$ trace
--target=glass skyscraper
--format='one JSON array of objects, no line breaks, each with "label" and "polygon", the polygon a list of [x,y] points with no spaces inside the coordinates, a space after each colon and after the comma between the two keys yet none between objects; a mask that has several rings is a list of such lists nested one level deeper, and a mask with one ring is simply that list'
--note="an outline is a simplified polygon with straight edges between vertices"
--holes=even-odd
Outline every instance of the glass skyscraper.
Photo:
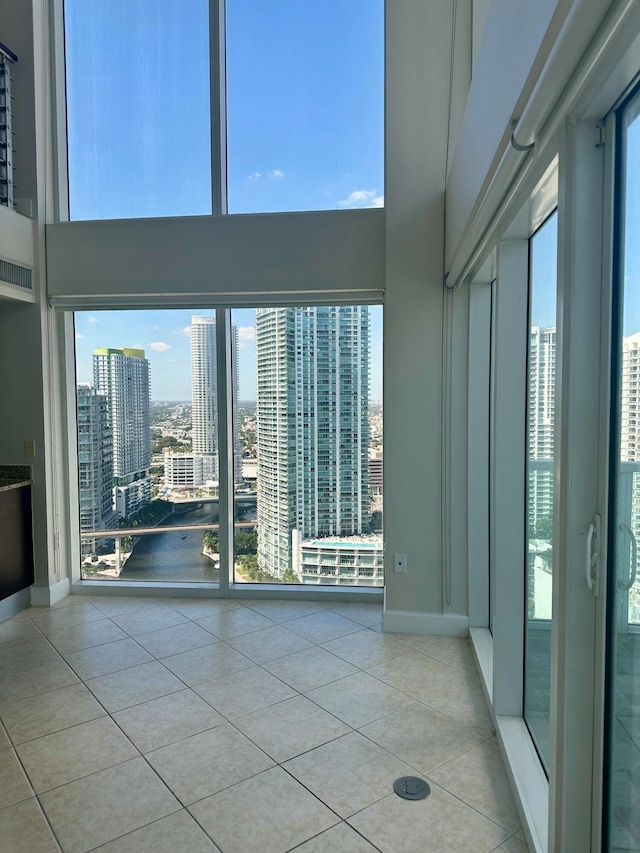
[{"label": "glass skyscraper", "polygon": [[95,349],[93,356],[94,386],[108,398],[109,422],[113,437],[114,504],[118,518],[124,518],[135,513],[151,500],[152,489],[149,474],[151,463],[149,363],[143,350],[126,348]]},{"label": "glass skyscraper", "polygon": [[263,308],[256,310],[258,495],[258,568],[278,578],[295,564],[295,551],[304,539],[354,535],[369,531],[370,514],[369,475],[368,465],[369,425],[370,320],[367,306],[341,307]]},{"label": "glass skyscraper", "polygon": [[[218,479],[218,440],[216,318],[201,316],[192,316],[191,329],[192,412],[192,449],[194,456],[202,457],[202,477],[205,482]],[[232,354],[232,396],[234,443],[234,477],[236,482],[240,481],[242,461],[239,449],[239,437],[237,413],[238,391],[237,346],[237,327],[233,323],[231,340]]]},{"label": "glass skyscraper", "polygon": [[[109,426],[108,403],[106,395],[87,384],[77,385],[78,459],[80,518],[80,527],[82,531],[92,531],[115,528],[115,518],[112,493],[113,485],[113,443],[111,430]],[[95,552],[99,543],[104,545],[104,540],[83,539],[83,552],[90,553]]]}]

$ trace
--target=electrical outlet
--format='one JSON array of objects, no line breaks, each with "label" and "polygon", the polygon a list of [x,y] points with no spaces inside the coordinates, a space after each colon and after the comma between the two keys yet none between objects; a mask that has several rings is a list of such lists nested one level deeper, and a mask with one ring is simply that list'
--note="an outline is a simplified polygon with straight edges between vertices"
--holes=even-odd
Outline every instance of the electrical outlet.
[{"label": "electrical outlet", "polygon": [[24,456],[30,458],[35,457],[36,454],[35,449],[35,440],[30,439],[24,441]]},{"label": "electrical outlet", "polygon": [[407,570],[406,565],[406,554],[394,554],[394,571],[401,573],[406,573]]}]

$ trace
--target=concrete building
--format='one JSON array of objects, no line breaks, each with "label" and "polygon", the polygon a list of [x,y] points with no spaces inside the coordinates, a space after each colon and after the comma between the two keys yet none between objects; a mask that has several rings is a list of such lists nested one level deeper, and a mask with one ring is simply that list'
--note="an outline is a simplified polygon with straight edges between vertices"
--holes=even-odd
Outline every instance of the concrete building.
[{"label": "concrete building", "polygon": [[165,486],[179,488],[197,487],[204,485],[203,468],[203,456],[196,454],[181,454],[164,452],[164,470]]},{"label": "concrete building", "polygon": [[[116,526],[116,518],[113,507],[113,441],[112,432],[109,425],[108,402],[106,395],[87,384],[79,384],[77,389],[78,457],[80,524],[81,531],[109,530]],[[95,539],[82,539],[82,556],[94,553],[105,546],[105,540]]]},{"label": "concrete building", "polygon": [[359,534],[368,530],[370,506],[368,453],[369,345],[369,308],[358,307],[260,308],[256,312],[257,401],[257,461],[258,566],[278,578],[294,564],[293,534],[301,538]]},{"label": "concrete building", "polygon": [[152,486],[149,474],[151,463],[149,363],[143,350],[127,348],[102,348],[94,350],[93,361],[94,385],[108,400],[109,425],[113,436],[114,507],[118,518],[128,517],[138,512],[152,498]]},{"label": "concrete building", "polygon": [[372,496],[382,496],[383,492],[383,451],[379,450],[369,450],[369,475],[370,489]]},{"label": "concrete building", "polygon": [[292,538],[293,550],[293,570],[300,578],[302,583],[349,586],[367,586],[382,587],[384,583],[384,552],[382,536],[374,534],[358,536],[330,537],[301,541],[295,530]]}]

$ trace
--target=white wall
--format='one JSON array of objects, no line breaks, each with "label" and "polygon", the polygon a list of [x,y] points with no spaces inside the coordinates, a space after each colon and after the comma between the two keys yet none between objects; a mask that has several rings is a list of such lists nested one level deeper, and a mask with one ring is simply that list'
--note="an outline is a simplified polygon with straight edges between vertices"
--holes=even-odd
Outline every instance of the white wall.
[{"label": "white wall", "polygon": [[[0,395],[5,415],[0,421],[0,452],[3,463],[32,465],[33,480],[34,540],[36,582],[31,599],[41,604],[51,601],[50,588],[58,584],[58,594],[67,587],[61,577],[61,567],[67,564],[63,543],[58,539],[59,520],[66,512],[64,502],[61,442],[62,430],[54,414],[60,398],[55,393],[59,381],[53,356],[55,333],[46,297],[45,244],[44,226],[45,216],[51,217],[52,181],[50,120],[48,3],[38,0],[32,3],[19,0],[6,0],[0,8],[0,31],[3,39],[20,59],[13,69],[15,84],[17,198],[31,198],[34,217],[31,222],[12,211],[2,211],[1,219],[0,253],[7,258],[32,267],[35,305],[6,301],[0,302]],[[24,439],[35,439],[36,456],[27,460],[24,455]]]},{"label": "white wall", "polygon": [[252,294],[277,300],[277,295],[336,293],[347,291],[381,295],[384,288],[385,210],[369,210],[312,212],[306,213],[77,222],[65,222],[47,226],[48,295],[58,304],[77,306],[89,300],[129,302],[135,297],[169,299],[195,296],[201,301],[203,296],[221,301],[236,294]]},{"label": "white wall", "polygon": [[[574,107],[562,102],[566,95],[570,100],[572,87],[581,68],[592,71],[591,62],[609,55],[612,62],[616,59],[616,47],[608,39],[613,27],[634,35],[633,19],[637,12],[637,5],[603,0],[490,0],[479,45],[474,56],[473,75],[447,186],[445,267],[451,284],[457,283],[468,270],[467,262],[484,248],[492,218],[517,177],[534,164],[545,143],[554,132],[551,126],[557,115]],[[532,152],[518,151],[511,146],[512,121],[517,121],[515,139],[521,145],[536,144]],[[599,46],[590,59],[585,61],[585,55],[597,41]],[[484,0],[480,1],[478,12],[484,14]]]},{"label": "white wall", "polygon": [[559,0],[491,0],[478,53],[474,60],[473,75],[447,189],[446,256],[445,263],[448,268],[478,200],[509,142],[511,119],[552,19]]},{"label": "white wall", "polygon": [[[386,594],[385,626],[395,628],[430,627],[420,614],[443,614],[441,519],[441,434],[444,199],[451,36],[453,3],[406,0],[387,4],[386,41],[386,273],[384,369],[385,452],[384,457],[385,507]],[[393,554],[407,554],[407,574],[393,573]],[[451,602],[456,612],[464,612],[465,600]]]}]

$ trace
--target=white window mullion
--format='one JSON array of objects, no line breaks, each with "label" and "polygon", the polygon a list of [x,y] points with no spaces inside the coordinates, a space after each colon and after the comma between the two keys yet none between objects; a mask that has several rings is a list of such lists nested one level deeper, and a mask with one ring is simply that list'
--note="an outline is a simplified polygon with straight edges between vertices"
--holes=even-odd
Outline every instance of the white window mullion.
[{"label": "white window mullion", "polygon": [[494,511],[492,517],[491,560],[496,576],[495,592],[493,690],[494,711],[498,715],[522,717],[525,539],[525,487],[524,462],[526,449],[525,438],[527,355],[528,245],[527,239],[501,240],[498,249],[498,271],[496,289],[496,354],[494,426],[496,451],[492,460]]},{"label": "white window mullion", "polygon": [[[609,454],[601,444],[601,428],[605,433],[609,412],[607,379],[601,375],[601,331],[606,331],[606,314],[602,309],[602,238],[603,148],[595,144],[592,122],[567,122],[560,136],[559,183],[558,304],[556,382],[556,489],[554,543],[551,710],[552,714],[550,780],[550,850],[600,850],[599,831],[593,836],[591,822],[584,817],[590,813],[593,794],[599,796],[601,773],[596,770],[591,746],[594,729],[593,685],[602,681],[596,666],[597,611],[601,610],[603,597],[596,598],[588,588],[585,576],[585,544],[588,530],[596,512],[605,517],[603,491]],[[603,525],[601,539],[595,546],[601,561],[605,560]]]},{"label": "white window mullion", "polygon": [[468,509],[469,621],[470,627],[489,628],[489,530],[488,523],[489,477],[489,427],[490,421],[489,404],[491,325],[491,282],[478,282],[471,285],[469,321],[468,434]]},{"label": "white window mullion", "polygon": [[216,313],[216,359],[217,381],[218,431],[219,512],[220,569],[219,577],[220,595],[224,597],[229,594],[229,587],[233,580],[234,540],[233,467],[234,462],[233,421],[233,410],[232,403],[233,389],[231,355],[231,310],[217,308]]}]

